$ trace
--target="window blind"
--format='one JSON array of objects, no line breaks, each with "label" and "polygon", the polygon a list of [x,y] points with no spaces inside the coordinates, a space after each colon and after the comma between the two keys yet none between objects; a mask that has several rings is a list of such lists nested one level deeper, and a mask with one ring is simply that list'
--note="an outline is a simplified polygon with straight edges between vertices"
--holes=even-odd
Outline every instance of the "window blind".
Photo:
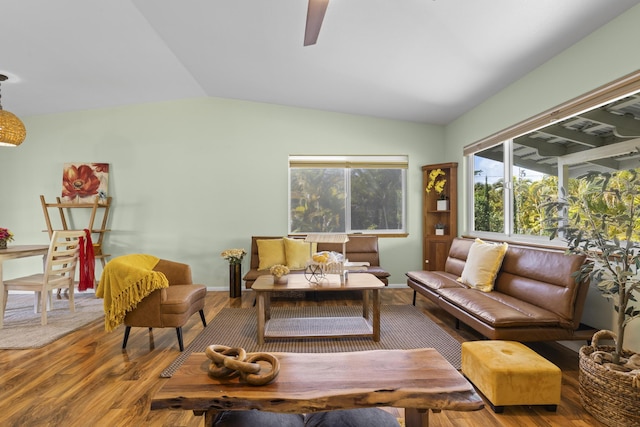
[{"label": "window blind", "polygon": [[358,168],[381,169],[408,169],[408,156],[404,155],[359,156],[355,155],[344,156],[332,155],[311,156],[307,155],[291,155],[289,158],[289,168]]}]

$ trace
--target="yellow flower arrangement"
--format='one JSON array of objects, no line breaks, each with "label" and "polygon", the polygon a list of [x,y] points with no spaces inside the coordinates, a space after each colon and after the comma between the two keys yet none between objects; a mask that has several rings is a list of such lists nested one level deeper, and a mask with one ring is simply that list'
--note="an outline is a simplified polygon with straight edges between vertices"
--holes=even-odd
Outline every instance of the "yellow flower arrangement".
[{"label": "yellow flower arrangement", "polygon": [[285,275],[289,274],[290,271],[288,267],[284,265],[276,264],[278,265],[275,265],[270,268],[270,272],[274,277],[279,278]]},{"label": "yellow flower arrangement", "polygon": [[243,258],[246,254],[246,251],[243,249],[226,249],[228,250],[224,250],[221,254],[221,257],[227,260],[231,264],[239,264],[241,263]]},{"label": "yellow flower arrangement", "polygon": [[442,169],[438,168],[430,171],[429,174],[429,179],[428,183],[426,187],[426,192],[430,193],[433,189],[438,195],[444,196],[443,191],[444,193],[446,182],[446,173]]}]

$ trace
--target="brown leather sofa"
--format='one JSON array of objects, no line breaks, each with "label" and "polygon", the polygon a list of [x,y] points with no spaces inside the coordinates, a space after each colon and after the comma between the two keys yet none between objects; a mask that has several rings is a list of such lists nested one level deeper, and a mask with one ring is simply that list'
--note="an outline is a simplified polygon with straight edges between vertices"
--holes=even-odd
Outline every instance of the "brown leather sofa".
[{"label": "brown leather sofa", "polygon": [[[370,265],[361,271],[373,274],[387,286],[390,274],[381,267],[378,248],[378,237],[373,235],[349,235],[349,240],[346,244],[346,257],[351,262],[368,262]],[[244,275],[245,287],[250,288],[255,280],[261,275],[270,274],[268,270],[258,270],[259,264],[259,260],[257,240],[272,239],[279,239],[283,236],[252,236],[250,256],[250,270]],[[322,243],[318,243],[317,251],[332,251],[342,253],[343,248],[342,244]],[[289,274],[303,274],[305,270],[292,270]],[[304,236],[288,236],[295,238],[304,238]],[[350,271],[349,274],[357,274],[357,271]]]},{"label": "brown leather sofa", "polygon": [[589,340],[595,330],[580,324],[585,301],[589,286],[589,282],[576,283],[572,274],[586,261],[584,256],[566,255],[562,252],[510,244],[496,278],[493,292],[483,292],[470,288],[455,280],[461,276],[473,239],[456,238],[452,243],[445,266],[445,271],[413,271],[406,273],[408,286],[414,290],[414,306],[417,293],[423,295],[455,317],[457,326],[461,321],[489,339],[511,340],[523,342],[565,340]]},{"label": "brown leather sofa", "polygon": [[163,328],[171,327],[176,329],[180,351],[184,351],[182,327],[194,313],[199,312],[203,326],[207,326],[203,309],[207,288],[203,285],[193,285],[190,265],[167,260],[161,259],[152,270],[162,272],[167,278],[170,285],[166,288],[156,290],[140,301],[135,308],[127,313],[124,320],[125,330],[122,348],[126,348],[131,327]]}]

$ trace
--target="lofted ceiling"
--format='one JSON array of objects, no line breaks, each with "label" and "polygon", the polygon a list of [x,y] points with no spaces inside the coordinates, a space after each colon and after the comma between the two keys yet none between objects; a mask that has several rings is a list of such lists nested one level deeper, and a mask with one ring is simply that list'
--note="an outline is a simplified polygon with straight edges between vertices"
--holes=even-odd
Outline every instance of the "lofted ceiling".
[{"label": "lofted ceiling", "polygon": [[207,96],[236,99],[435,124],[447,124],[637,4],[639,0],[330,0],[316,45],[303,46],[308,0],[21,0],[0,0],[0,72],[11,79],[2,84],[2,106],[20,117]]}]

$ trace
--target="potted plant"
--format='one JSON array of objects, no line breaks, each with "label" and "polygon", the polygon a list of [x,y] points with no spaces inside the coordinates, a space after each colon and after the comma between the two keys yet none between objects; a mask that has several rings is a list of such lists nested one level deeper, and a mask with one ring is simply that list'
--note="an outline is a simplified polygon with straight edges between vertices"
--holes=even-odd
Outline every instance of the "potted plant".
[{"label": "potted plant", "polygon": [[444,232],[445,224],[441,223],[437,223],[436,225],[435,223],[435,234],[438,235],[444,235]]},{"label": "potted plant", "polygon": [[[574,276],[579,281],[589,277],[604,297],[611,300],[616,314],[613,331],[601,331],[595,334],[591,345],[580,348],[580,394],[583,405],[594,417],[608,425],[640,425],[640,355],[624,349],[625,329],[630,322],[640,317],[640,308],[637,304],[637,296],[640,289],[640,179],[640,168],[611,173],[591,172],[579,178],[577,188],[568,195],[562,190],[560,199],[546,203],[547,215],[554,224],[549,230],[553,239],[558,235],[568,243],[568,253],[585,254],[589,259]],[[599,346],[599,339],[613,339],[614,346]]]},{"label": "potted plant", "polygon": [[7,247],[7,243],[14,240],[14,236],[12,232],[6,228],[0,228],[0,249],[6,249]]}]

